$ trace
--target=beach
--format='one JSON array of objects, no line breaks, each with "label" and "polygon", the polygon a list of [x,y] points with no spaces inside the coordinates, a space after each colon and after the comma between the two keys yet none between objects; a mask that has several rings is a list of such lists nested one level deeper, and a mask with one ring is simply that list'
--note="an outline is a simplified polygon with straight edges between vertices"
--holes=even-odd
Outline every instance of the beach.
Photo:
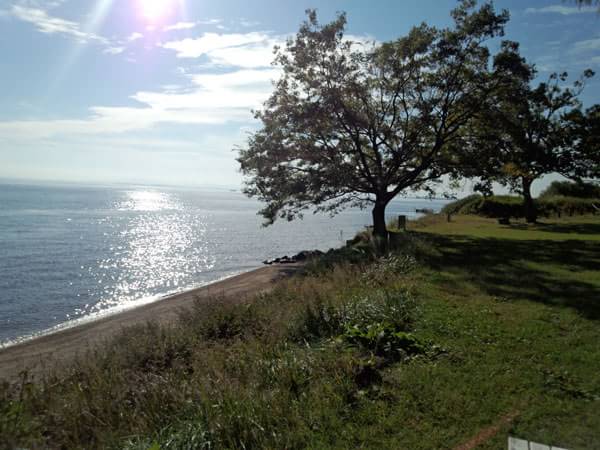
[{"label": "beach", "polygon": [[277,280],[287,277],[299,270],[300,264],[287,264],[264,267],[195,289],[182,292],[152,303],[49,334],[40,336],[0,350],[0,379],[15,379],[24,369],[34,374],[51,367],[55,364],[66,361],[91,349],[114,336],[124,328],[152,321],[167,324],[175,320],[180,312],[197,301],[209,303],[215,301],[242,302],[261,292],[269,290]]}]

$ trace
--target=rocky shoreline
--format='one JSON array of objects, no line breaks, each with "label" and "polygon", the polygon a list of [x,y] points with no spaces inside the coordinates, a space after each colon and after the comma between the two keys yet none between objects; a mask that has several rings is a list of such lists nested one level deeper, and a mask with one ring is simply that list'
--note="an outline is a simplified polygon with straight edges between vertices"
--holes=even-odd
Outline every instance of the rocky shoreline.
[{"label": "rocky shoreline", "polygon": [[298,254],[291,256],[286,255],[282,257],[266,260],[262,263],[266,265],[281,264],[289,264],[301,262],[321,256],[325,253],[319,250],[314,250],[310,251],[306,250],[298,253]]}]

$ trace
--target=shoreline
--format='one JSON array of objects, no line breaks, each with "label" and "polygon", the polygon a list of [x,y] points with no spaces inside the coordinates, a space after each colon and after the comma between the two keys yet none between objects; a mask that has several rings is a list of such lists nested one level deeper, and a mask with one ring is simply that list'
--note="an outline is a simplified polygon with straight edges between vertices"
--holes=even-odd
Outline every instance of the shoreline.
[{"label": "shoreline", "polygon": [[157,295],[147,297],[143,297],[126,304],[99,311],[60,323],[51,327],[35,332],[4,341],[0,343],[0,352],[6,349],[40,338],[47,336],[66,330],[94,322],[157,302],[167,300],[173,297],[201,289],[210,285],[224,281],[252,271],[258,270],[260,266],[233,272],[228,275],[198,284],[194,286]]},{"label": "shoreline", "polygon": [[269,290],[277,280],[288,277],[299,270],[301,264],[288,264],[261,267],[206,284],[206,285],[166,296],[153,301],[68,326],[39,335],[35,335],[22,341],[0,348],[0,380],[15,378],[23,370],[35,373],[71,358],[88,350],[114,336],[124,328],[152,321],[163,324],[172,322],[177,319],[179,312],[197,300],[208,304],[216,299],[237,302],[241,302],[258,293]]}]

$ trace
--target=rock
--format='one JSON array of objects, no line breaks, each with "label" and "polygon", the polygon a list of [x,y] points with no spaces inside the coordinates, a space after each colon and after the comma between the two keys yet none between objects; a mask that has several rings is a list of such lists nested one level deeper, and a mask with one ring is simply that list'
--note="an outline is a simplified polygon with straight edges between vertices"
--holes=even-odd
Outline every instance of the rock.
[{"label": "rock", "polygon": [[280,264],[284,264],[295,263],[296,262],[295,258],[291,257],[288,257],[287,255],[281,258],[280,258],[279,262]]},{"label": "rock", "polygon": [[297,261],[305,261],[305,260],[321,256],[323,254],[321,251],[317,250],[309,251],[305,250],[300,252],[294,256],[292,258],[296,260]]},{"label": "rock", "polygon": [[304,250],[293,256],[285,256],[272,259],[263,260],[263,264],[269,265],[276,264],[289,264],[298,262],[303,261],[321,256],[325,253],[319,250],[311,250],[313,251]]},{"label": "rock", "polygon": [[432,209],[426,208],[417,208],[416,211],[416,213],[431,214],[433,214],[434,211]]}]

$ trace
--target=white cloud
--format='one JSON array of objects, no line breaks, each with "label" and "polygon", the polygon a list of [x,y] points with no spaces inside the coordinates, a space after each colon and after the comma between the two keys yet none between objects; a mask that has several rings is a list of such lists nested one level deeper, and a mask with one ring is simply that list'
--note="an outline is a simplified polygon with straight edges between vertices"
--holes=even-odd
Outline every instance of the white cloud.
[{"label": "white cloud", "polygon": [[30,23],[34,25],[38,31],[48,34],[60,34],[72,37],[81,42],[96,41],[100,42],[108,45],[108,41],[104,38],[95,34],[82,31],[79,23],[72,21],[50,16],[46,11],[36,8],[31,8],[19,5],[13,5],[11,11],[12,15],[21,20]]},{"label": "white cloud", "polygon": [[221,19],[208,19],[206,20],[202,20],[191,22],[180,22],[170,25],[164,27],[162,31],[174,31],[192,29],[198,26],[203,25],[213,25],[219,27],[222,21]]},{"label": "white cloud", "polygon": [[102,51],[105,54],[117,55],[123,53],[126,49],[127,48],[120,46],[122,47],[108,47]]},{"label": "white cloud", "polygon": [[195,28],[198,24],[195,22],[178,22],[178,23],[164,27],[162,31],[167,31],[182,30]]},{"label": "white cloud", "polygon": [[132,42],[137,40],[143,38],[143,34],[138,32],[133,32],[132,34],[128,36],[127,41]]},{"label": "white cloud", "polygon": [[597,12],[597,8],[590,6],[585,6],[579,7],[575,6],[555,5],[551,5],[546,7],[536,8],[527,8],[525,11],[526,14],[551,13],[565,15],[569,15],[589,13],[593,13]]},{"label": "white cloud", "polygon": [[240,47],[231,47],[213,50],[207,54],[213,64],[227,66],[236,66],[246,68],[268,67],[274,59],[273,48],[276,44],[281,44],[281,42],[274,40],[268,40],[266,41]]},{"label": "white cloud", "polygon": [[164,48],[176,51],[178,58],[196,58],[208,54],[213,51],[233,47],[235,47],[268,41],[270,38],[268,34],[257,32],[252,32],[243,34],[235,33],[229,34],[205,33],[199,38],[188,38],[181,40],[168,42],[162,45]]},{"label": "white cloud", "polygon": [[37,121],[14,121],[0,122],[0,139],[39,140],[58,136],[107,135],[150,129],[159,124],[224,124],[229,122],[248,123],[253,121],[251,110],[260,107],[272,90],[271,80],[278,77],[279,72],[276,68],[267,70],[240,70],[224,74],[200,74],[188,75],[192,85],[177,90],[172,86],[157,92],[145,91],[136,93],[132,98],[143,105],[139,107],[107,107],[97,106],[90,108],[90,114],[87,118]]},{"label": "white cloud", "polygon": [[239,24],[244,27],[249,27],[247,28],[254,27],[260,25],[260,22],[256,21],[253,21],[243,18],[241,20],[240,18]]},{"label": "white cloud", "polygon": [[579,52],[596,51],[600,51],[600,38],[595,38],[597,39],[592,39],[575,42],[573,49],[576,52],[581,53]]},{"label": "white cloud", "polygon": [[[275,46],[284,46],[286,36],[274,36],[264,32],[250,32],[248,33],[232,33],[228,34],[204,33],[198,38],[188,38],[177,41],[172,41],[162,44],[163,48],[174,50],[178,58],[198,58],[203,56],[207,57],[211,65],[232,67],[251,68],[264,68],[270,66],[274,58],[273,50]],[[369,47],[378,43],[370,36],[346,35],[343,39],[353,42],[356,49]]]}]

